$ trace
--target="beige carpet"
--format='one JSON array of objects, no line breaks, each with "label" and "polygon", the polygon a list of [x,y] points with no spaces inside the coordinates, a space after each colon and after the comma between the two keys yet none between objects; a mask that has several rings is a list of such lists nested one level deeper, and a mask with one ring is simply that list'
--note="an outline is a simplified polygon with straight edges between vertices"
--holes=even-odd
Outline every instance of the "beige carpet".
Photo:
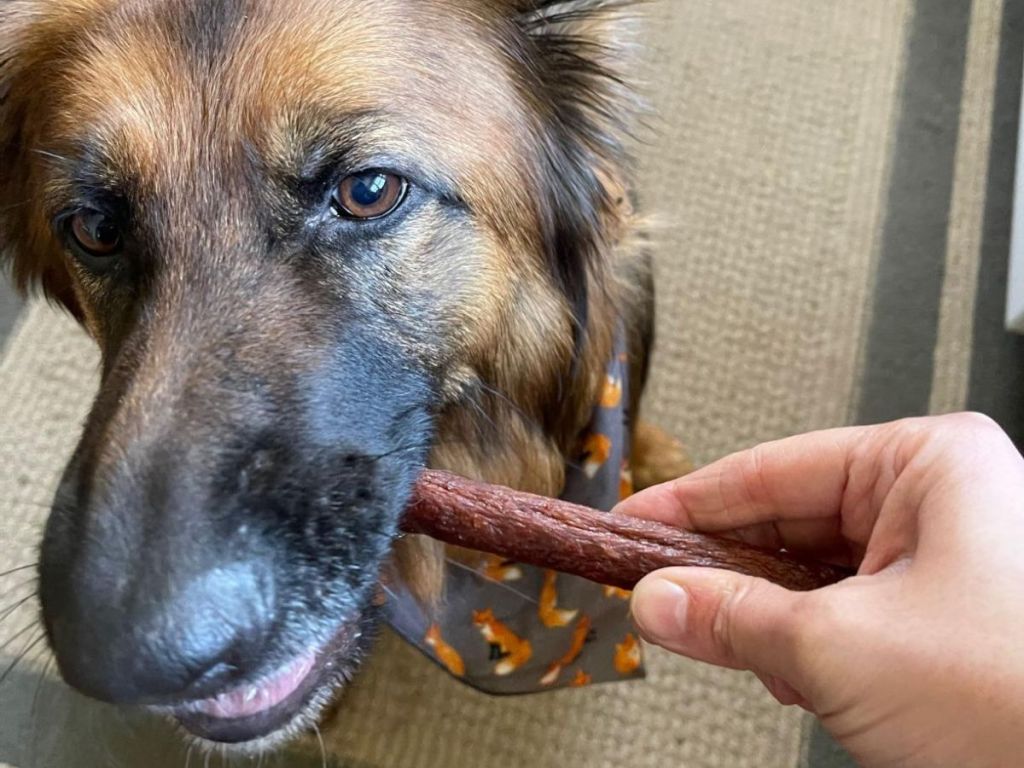
[{"label": "beige carpet", "polygon": [[[653,9],[650,88],[661,117],[652,126],[659,137],[644,149],[641,185],[648,206],[660,212],[665,224],[658,250],[659,342],[647,414],[683,437],[701,462],[767,438],[848,422],[853,417],[883,211],[911,0],[818,1],[794,0],[667,0]],[[777,707],[753,678],[652,653],[647,682],[513,699],[488,699],[457,685],[393,638],[386,637],[325,738],[337,765],[424,768],[456,766],[653,766],[790,768],[801,763],[807,721],[798,712]],[[31,562],[47,500],[95,386],[95,353],[71,323],[38,304],[27,313],[0,361],[0,570]],[[38,688],[40,663],[31,656],[0,690],[0,762],[18,766],[183,766],[186,755],[161,729],[75,698],[47,678]],[[975,114],[962,129],[948,287],[944,293],[935,407],[960,407],[969,311],[959,309],[969,294],[983,194],[985,120]],[[964,99],[981,110],[992,97],[991,33],[1002,3],[986,2],[975,6]],[[31,590],[27,578],[0,578],[0,607]],[[321,765],[313,742],[291,752],[279,765]],[[26,609],[0,623],[0,645],[33,619]],[[32,635],[30,630],[0,651],[0,671]]]}]

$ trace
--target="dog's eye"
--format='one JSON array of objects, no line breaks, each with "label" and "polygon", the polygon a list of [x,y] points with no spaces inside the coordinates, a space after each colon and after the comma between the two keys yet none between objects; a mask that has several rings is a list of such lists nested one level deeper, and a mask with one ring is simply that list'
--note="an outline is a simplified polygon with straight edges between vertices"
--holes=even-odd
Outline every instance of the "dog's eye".
[{"label": "dog's eye", "polygon": [[408,187],[407,181],[400,176],[377,170],[370,170],[349,175],[342,180],[338,186],[333,198],[333,203],[338,214],[352,219],[365,220],[380,218],[394,211],[404,200]]},{"label": "dog's eye", "polygon": [[70,223],[71,234],[79,248],[92,257],[107,257],[115,254],[121,249],[122,239],[120,229],[115,221],[103,213],[93,210],[83,210],[73,216]]}]

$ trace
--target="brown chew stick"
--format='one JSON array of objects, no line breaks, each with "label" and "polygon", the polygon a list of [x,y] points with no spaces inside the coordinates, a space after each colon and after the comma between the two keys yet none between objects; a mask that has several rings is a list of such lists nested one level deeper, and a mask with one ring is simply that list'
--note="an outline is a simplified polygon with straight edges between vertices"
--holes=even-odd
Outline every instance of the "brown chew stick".
[{"label": "brown chew stick", "polygon": [[630,589],[647,573],[668,566],[708,566],[760,577],[793,590],[808,590],[832,584],[853,574],[848,570],[727,539],[685,531],[659,523],[600,512],[579,505],[473,481],[446,472],[426,470],[421,474],[401,527],[407,533],[420,533],[448,543],[505,557],[510,560],[574,574],[602,584]]}]

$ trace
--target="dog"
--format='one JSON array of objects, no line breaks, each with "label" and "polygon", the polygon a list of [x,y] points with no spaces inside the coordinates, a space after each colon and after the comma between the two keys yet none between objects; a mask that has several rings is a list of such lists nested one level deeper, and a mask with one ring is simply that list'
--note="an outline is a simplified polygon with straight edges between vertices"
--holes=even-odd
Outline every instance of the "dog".
[{"label": "dog", "polygon": [[[418,471],[426,465],[545,495],[558,496],[604,383],[606,364],[620,338],[631,383],[627,408],[636,414],[653,338],[653,291],[648,230],[636,204],[627,146],[639,105],[625,69],[634,8],[625,0],[5,0],[0,6],[0,246],[21,289],[41,289],[76,317],[102,350],[101,386],[55,496],[42,543],[39,573],[43,623],[64,681],[92,698],[167,713],[203,742],[269,745],[307,728],[359,665],[381,616],[381,581],[397,578],[427,604],[442,590],[444,548],[418,537],[397,538],[397,524]],[[676,441],[650,424],[633,422],[633,478],[640,487],[685,472],[685,459]],[[436,633],[430,642],[455,659]]]}]

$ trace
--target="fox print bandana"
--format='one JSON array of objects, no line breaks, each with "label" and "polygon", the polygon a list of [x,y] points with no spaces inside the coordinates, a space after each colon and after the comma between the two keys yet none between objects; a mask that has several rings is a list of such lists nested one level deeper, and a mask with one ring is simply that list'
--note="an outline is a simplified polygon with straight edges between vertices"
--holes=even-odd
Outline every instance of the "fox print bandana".
[{"label": "fox print bandana", "polygon": [[[491,694],[516,694],[643,677],[642,651],[628,614],[629,592],[552,571],[480,554],[477,563],[448,563],[444,602],[429,615],[402,585],[394,585],[389,603],[389,624],[403,637],[454,676],[475,688]],[[563,499],[598,509],[608,510],[633,491],[628,459],[628,365],[624,341],[620,333],[598,402],[581,443],[580,453],[567,467]]]}]

